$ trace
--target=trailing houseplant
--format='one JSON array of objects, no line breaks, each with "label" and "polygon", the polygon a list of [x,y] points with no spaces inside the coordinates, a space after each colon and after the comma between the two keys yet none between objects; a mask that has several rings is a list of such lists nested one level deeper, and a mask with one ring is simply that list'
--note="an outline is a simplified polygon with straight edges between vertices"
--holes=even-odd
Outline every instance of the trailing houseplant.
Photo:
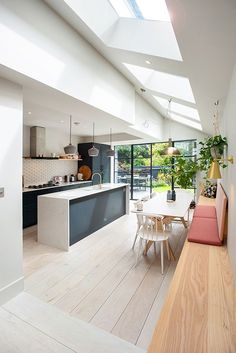
[{"label": "trailing houseplant", "polygon": [[[227,138],[220,135],[216,135],[216,136],[209,137],[199,142],[200,147],[199,154],[198,162],[199,164],[199,169],[203,171],[208,171],[213,160],[216,159],[220,159],[224,152],[225,147],[228,145],[227,142]],[[224,168],[228,166],[221,161],[219,161],[219,164]]]}]

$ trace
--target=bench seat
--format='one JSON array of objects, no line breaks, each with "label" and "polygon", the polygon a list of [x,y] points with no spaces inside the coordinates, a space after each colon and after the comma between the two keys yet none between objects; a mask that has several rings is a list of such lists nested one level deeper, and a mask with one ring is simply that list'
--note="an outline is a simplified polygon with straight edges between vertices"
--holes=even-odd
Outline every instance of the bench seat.
[{"label": "bench seat", "polygon": [[215,206],[209,206],[201,205],[197,205],[194,211],[193,217],[208,218],[212,218],[216,219],[216,210]]},{"label": "bench seat", "polygon": [[189,241],[203,244],[207,244],[212,245],[219,246],[223,245],[219,237],[218,228],[217,223],[215,218],[197,217],[195,217],[190,227],[188,234],[188,239]]}]

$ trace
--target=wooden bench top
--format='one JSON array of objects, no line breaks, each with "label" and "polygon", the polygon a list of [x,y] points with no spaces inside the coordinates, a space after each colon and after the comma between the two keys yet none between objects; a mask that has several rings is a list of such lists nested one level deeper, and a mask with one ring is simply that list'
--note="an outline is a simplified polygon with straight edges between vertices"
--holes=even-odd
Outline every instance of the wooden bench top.
[{"label": "wooden bench top", "polygon": [[[226,246],[219,247],[194,243],[186,241],[184,246],[169,290],[148,351],[150,353],[231,353],[236,352],[236,294]],[[199,204],[214,204],[214,200],[206,199],[200,197]]]}]

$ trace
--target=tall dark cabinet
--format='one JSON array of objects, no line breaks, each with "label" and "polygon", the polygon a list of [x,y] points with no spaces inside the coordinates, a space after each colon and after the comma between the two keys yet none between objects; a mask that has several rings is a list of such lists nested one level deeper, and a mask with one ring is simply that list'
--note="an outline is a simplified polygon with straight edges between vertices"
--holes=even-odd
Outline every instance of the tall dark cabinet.
[{"label": "tall dark cabinet", "polygon": [[[80,143],[82,144],[78,144],[78,150],[81,156],[82,160],[78,162],[78,168],[84,165],[89,166],[93,174],[94,173],[96,172],[101,173],[102,177],[102,182],[105,183],[109,183],[110,181],[110,175],[111,169],[110,164],[110,159],[106,154],[110,146],[104,144],[94,143],[94,146],[99,149],[99,155],[96,157],[89,157],[88,153],[88,149],[90,149],[93,145],[93,143]],[[95,183],[98,179],[96,178]]]}]

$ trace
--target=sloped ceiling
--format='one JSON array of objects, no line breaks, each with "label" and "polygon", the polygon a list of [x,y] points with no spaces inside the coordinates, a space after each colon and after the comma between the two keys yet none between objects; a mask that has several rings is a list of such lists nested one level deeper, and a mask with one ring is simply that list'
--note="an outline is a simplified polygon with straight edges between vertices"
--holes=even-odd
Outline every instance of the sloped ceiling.
[{"label": "sloped ceiling", "polygon": [[[122,63],[140,66],[159,71],[188,78],[192,89],[204,132],[213,133],[212,118],[214,110],[214,103],[218,98],[220,102],[220,114],[222,113],[233,68],[236,58],[236,42],[235,38],[236,30],[236,0],[210,0],[206,1],[186,0],[165,0],[171,17],[173,29],[183,61],[169,59],[159,56],[131,51],[124,49],[107,46],[88,25],[85,20],[81,19],[63,0],[44,0],[52,8],[82,35],[134,85],[139,93],[141,84]],[[147,89],[142,95],[154,108],[164,115],[166,112],[152,95],[157,92]],[[100,29],[103,16],[102,6],[107,0],[99,0],[100,12],[94,7],[88,6],[93,2],[87,1],[87,10],[92,12],[94,21],[98,18]],[[114,26],[115,18],[113,13],[110,19],[110,36]],[[146,41],[155,41],[155,36],[151,36]],[[159,94],[167,99],[166,95]],[[109,11],[106,4],[106,11]]]}]

